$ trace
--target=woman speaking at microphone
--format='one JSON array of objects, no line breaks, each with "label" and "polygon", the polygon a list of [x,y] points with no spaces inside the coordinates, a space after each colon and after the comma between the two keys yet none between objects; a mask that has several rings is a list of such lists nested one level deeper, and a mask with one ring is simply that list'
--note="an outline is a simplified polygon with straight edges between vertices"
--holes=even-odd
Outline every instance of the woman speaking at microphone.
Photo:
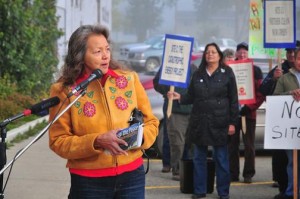
[{"label": "woman speaking at microphone", "polygon": [[[49,144],[51,149],[61,157],[66,159],[71,178],[71,185],[68,198],[73,199],[103,198],[110,199],[140,199],[145,197],[145,173],[143,165],[142,150],[150,147],[154,142],[158,133],[159,120],[152,113],[150,103],[137,74],[132,71],[121,69],[120,65],[111,59],[111,55],[108,30],[102,26],[83,25],[72,34],[69,41],[67,54],[60,78],[51,87],[51,96],[58,96],[63,110],[78,96],[74,89],[89,78],[94,71],[100,69],[103,75],[101,78],[88,82],[86,89],[86,94],[82,97],[52,125],[49,131]],[[124,151],[121,147],[128,144],[123,140],[118,138],[116,134],[119,130],[130,126],[128,121],[135,107],[143,113],[144,129],[142,144],[139,148]],[[50,122],[54,117],[60,106],[50,109]],[[66,103],[62,102],[67,98]]]}]

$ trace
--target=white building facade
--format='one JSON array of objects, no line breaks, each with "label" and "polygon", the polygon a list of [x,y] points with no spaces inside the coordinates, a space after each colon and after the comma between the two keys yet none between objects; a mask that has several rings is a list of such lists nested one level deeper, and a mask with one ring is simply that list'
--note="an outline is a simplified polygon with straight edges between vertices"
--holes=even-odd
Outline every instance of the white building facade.
[{"label": "white building facade", "polygon": [[67,47],[68,41],[71,35],[79,26],[84,25],[90,24],[92,25],[97,24],[101,24],[107,26],[110,31],[111,29],[112,19],[111,12],[112,0],[57,0],[56,7],[56,14],[59,18],[58,24],[58,28],[64,32],[64,35],[58,39],[58,51],[59,63],[58,67],[60,68],[64,62],[64,58],[67,52]]}]

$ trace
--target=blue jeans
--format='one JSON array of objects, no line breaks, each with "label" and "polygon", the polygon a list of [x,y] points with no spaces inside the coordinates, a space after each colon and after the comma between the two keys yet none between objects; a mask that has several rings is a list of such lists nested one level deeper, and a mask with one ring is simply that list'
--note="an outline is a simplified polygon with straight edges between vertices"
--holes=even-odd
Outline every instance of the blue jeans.
[{"label": "blue jeans", "polygon": [[78,176],[80,175],[71,174],[71,186],[69,194],[68,199],[101,199],[105,198],[106,199],[141,199],[145,198],[145,174],[144,167],[142,166],[137,169],[131,172],[127,172],[117,176],[109,177],[101,177],[97,178]]},{"label": "blue jeans", "polygon": [[[219,196],[228,196],[229,194],[230,180],[229,161],[228,156],[227,145],[223,145],[225,146],[213,146],[213,158],[215,162],[216,168],[216,186],[218,193]],[[194,194],[199,195],[206,194],[207,190],[207,146],[200,146],[194,145],[194,157],[193,161],[194,167]]]},{"label": "blue jeans", "polygon": [[[293,150],[286,150],[286,152],[288,159],[287,171],[288,179],[288,183],[285,193],[285,195],[290,196],[294,195],[293,194]],[[299,177],[300,175],[299,170],[300,172],[299,167],[300,169],[299,160],[299,150],[298,153],[298,192],[299,190]]]}]

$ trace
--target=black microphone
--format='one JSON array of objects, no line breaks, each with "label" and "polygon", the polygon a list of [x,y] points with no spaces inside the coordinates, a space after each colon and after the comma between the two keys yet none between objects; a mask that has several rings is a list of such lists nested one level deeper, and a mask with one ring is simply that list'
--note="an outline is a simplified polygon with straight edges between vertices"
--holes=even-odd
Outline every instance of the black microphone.
[{"label": "black microphone", "polygon": [[57,96],[55,97],[53,97],[42,101],[34,105],[30,108],[31,112],[31,114],[39,115],[41,111],[47,110],[47,112],[49,108],[55,106],[59,104],[60,100]]},{"label": "black microphone", "polygon": [[89,78],[85,80],[75,87],[67,96],[68,98],[75,94],[76,93],[80,90],[85,89],[88,85],[91,82],[96,79],[98,79],[102,77],[103,75],[102,71],[99,69],[97,69],[92,72],[92,73],[89,77]]},{"label": "black microphone", "polygon": [[4,121],[0,123],[0,127],[4,127],[5,126],[9,123],[24,116],[27,116],[32,114],[39,115],[40,117],[40,113],[43,111],[47,110],[51,107],[58,105],[60,101],[60,99],[56,96],[57,97],[53,97],[46,100],[44,100],[34,105],[29,109],[25,109],[23,112],[18,114],[14,116],[4,120]]}]

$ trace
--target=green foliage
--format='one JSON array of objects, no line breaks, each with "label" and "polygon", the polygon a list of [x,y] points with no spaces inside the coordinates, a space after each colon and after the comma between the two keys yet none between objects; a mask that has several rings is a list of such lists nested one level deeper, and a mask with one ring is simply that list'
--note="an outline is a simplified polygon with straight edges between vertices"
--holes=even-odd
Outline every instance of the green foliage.
[{"label": "green foliage", "polygon": [[[9,101],[4,99],[0,99],[0,108],[1,106],[0,117],[1,121],[2,121],[7,118],[9,118],[9,117],[14,115],[20,111],[20,107],[16,106],[13,101]],[[4,110],[5,108],[5,112]]]},{"label": "green foliage", "polygon": [[16,87],[18,92],[35,97],[40,96],[42,94],[47,93],[53,78],[52,74],[55,72],[58,61],[56,49],[56,41],[62,34],[57,28],[57,18],[55,15],[56,9],[55,4],[55,0],[50,0],[46,1],[40,0],[0,0],[0,79],[5,77],[5,81],[17,86]]},{"label": "green foliage", "polygon": [[0,94],[2,97],[6,97],[10,95],[14,92],[16,91],[16,85],[11,83],[10,79],[8,75],[8,74],[4,76],[5,77],[0,78]]},{"label": "green foliage", "polygon": [[[0,122],[7,118],[8,118],[19,113],[25,109],[31,107],[31,105],[35,104],[35,100],[31,97],[18,93],[15,92],[5,97],[1,97],[0,100],[0,106],[3,110],[0,111]],[[2,111],[4,110],[5,108],[5,111]]]}]

